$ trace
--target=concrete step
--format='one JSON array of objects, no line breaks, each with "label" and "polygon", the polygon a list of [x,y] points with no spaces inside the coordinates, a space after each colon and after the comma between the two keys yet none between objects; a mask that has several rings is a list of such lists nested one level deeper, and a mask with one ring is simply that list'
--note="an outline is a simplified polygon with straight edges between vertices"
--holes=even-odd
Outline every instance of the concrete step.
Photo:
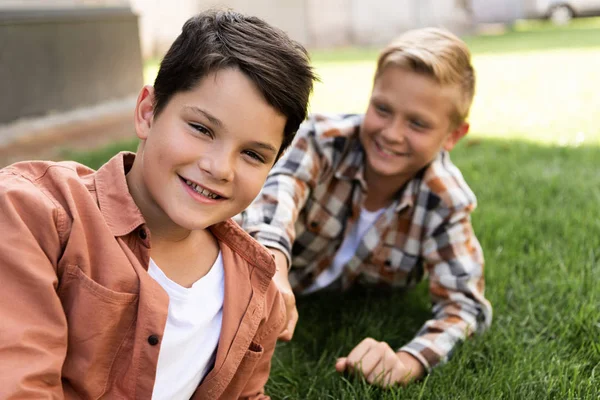
[{"label": "concrete step", "polygon": [[6,125],[0,126],[0,168],[18,161],[34,159],[60,160],[66,150],[84,150],[96,148],[118,140],[123,140],[135,137],[133,118],[135,103],[134,96],[124,99],[108,102],[92,107],[88,107],[75,110],[69,112],[22,120]]}]

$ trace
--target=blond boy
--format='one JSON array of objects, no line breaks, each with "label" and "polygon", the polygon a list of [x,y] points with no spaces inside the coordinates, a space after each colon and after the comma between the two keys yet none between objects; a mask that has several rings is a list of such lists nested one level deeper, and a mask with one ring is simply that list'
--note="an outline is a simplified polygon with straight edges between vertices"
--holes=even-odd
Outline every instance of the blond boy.
[{"label": "blond boy", "polygon": [[288,324],[280,339],[291,340],[298,316],[293,292],[305,294],[320,290],[345,289],[354,283],[385,284],[401,288],[411,287],[428,275],[433,315],[410,342],[395,351],[387,343],[371,338],[364,339],[347,355],[338,359],[335,366],[339,372],[353,371],[363,375],[370,383],[382,385],[405,384],[422,376],[447,358],[458,342],[490,325],[492,313],[490,304],[484,297],[484,264],[482,251],[471,225],[470,213],[476,208],[476,198],[449,157],[449,152],[470,129],[466,120],[474,94],[475,78],[468,48],[460,39],[445,30],[429,28],[406,32],[382,51],[379,58],[369,105],[364,115],[312,116],[301,128],[291,148],[272,170],[259,197],[241,216],[244,228],[273,252],[278,268],[275,279],[286,302]]}]

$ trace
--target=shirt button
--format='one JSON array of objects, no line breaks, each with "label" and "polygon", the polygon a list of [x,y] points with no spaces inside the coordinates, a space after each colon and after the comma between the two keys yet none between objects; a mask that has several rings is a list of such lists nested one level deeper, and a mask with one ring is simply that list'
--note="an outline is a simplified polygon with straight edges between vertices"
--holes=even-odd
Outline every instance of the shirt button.
[{"label": "shirt button", "polygon": [[140,239],[145,240],[147,239],[147,233],[145,229],[141,228],[138,232]]},{"label": "shirt button", "polygon": [[148,343],[152,346],[154,346],[158,344],[159,343],[159,339],[157,335],[150,335],[148,338]]}]

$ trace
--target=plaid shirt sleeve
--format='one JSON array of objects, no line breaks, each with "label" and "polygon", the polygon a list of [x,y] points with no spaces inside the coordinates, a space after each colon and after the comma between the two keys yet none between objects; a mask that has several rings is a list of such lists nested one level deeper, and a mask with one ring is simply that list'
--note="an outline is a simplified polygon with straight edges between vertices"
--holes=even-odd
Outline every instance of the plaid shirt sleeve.
[{"label": "plaid shirt sleeve", "polygon": [[294,226],[300,211],[303,207],[311,191],[315,186],[321,174],[327,169],[322,150],[317,142],[315,124],[313,120],[307,120],[301,126],[291,146],[273,168],[267,179],[263,188],[256,200],[242,213],[241,224],[244,229],[264,246],[278,249],[285,254],[291,267],[291,251],[296,235]]},{"label": "plaid shirt sleeve", "polygon": [[423,255],[429,276],[429,289],[433,304],[433,318],[425,323],[413,340],[400,349],[416,357],[428,371],[438,364],[446,362],[456,345],[475,332],[484,330],[491,324],[492,312],[491,306],[484,296],[483,255],[482,250],[471,226],[470,213],[476,207],[473,203],[459,208],[442,208],[438,210],[434,219],[441,222],[425,240],[423,244]]}]

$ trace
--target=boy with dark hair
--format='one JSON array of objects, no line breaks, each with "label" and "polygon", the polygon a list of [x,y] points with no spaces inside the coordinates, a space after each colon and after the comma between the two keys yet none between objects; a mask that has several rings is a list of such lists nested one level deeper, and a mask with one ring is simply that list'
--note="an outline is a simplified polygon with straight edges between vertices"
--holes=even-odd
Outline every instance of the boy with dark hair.
[{"label": "boy with dark hair", "polygon": [[135,129],[140,141],[137,154],[120,153],[96,171],[72,162],[22,162],[0,169],[0,279],[5,289],[0,301],[0,398],[83,398],[200,399],[267,398],[263,393],[277,336],[284,325],[285,307],[271,279],[276,269],[271,255],[229,219],[249,205],[261,189],[269,171],[304,119],[314,77],[305,48],[261,20],[229,11],[210,11],[189,19],[162,62],[154,87],[143,87],[135,109]]},{"label": "boy with dark hair", "polygon": [[404,384],[421,377],[433,367],[446,360],[458,342],[490,325],[492,313],[490,304],[484,297],[483,253],[471,226],[470,215],[476,205],[475,196],[450,160],[449,152],[468,131],[467,117],[474,93],[475,77],[468,48],[460,39],[445,30],[429,28],[406,32],[382,51],[379,57],[370,101],[365,115],[312,116],[300,130],[291,148],[273,168],[259,197],[240,217],[243,227],[273,252],[278,269],[275,279],[286,303],[288,325],[280,338],[290,340],[298,318],[293,291],[304,294],[326,289],[347,288],[356,281],[366,284],[383,284],[403,288],[411,287],[428,275],[434,318],[426,322],[413,340],[398,350],[393,350],[387,343],[368,338],[359,343],[348,355],[337,360],[335,367],[340,372],[349,370],[360,373],[371,383],[382,385]]}]

